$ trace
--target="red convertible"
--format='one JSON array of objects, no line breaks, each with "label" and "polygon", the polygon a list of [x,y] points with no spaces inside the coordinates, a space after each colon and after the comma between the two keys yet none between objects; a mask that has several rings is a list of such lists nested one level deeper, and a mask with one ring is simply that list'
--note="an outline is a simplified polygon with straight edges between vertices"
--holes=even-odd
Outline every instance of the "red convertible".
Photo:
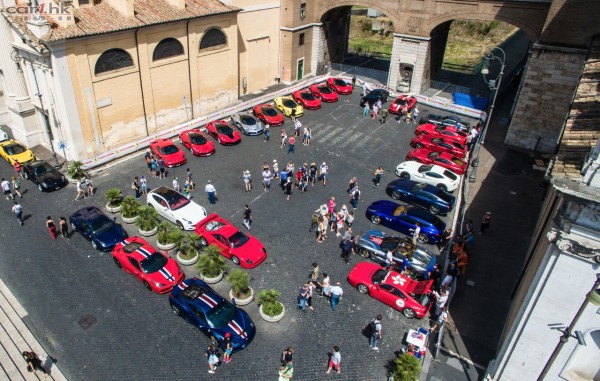
[{"label": "red convertible", "polygon": [[310,91],[306,90],[297,90],[292,94],[295,101],[300,104],[306,109],[315,110],[321,108],[321,100],[313,95]]},{"label": "red convertible", "polygon": [[392,270],[387,271],[379,265],[371,262],[360,262],[349,273],[347,279],[349,284],[358,289],[358,291],[364,294],[368,294],[374,298],[401,312],[408,318],[416,318],[420,319],[426,316],[433,304],[433,299],[431,287],[434,280],[417,281]]},{"label": "red convertible", "polygon": [[410,141],[410,146],[414,148],[426,148],[433,151],[442,152],[448,152],[460,158],[464,158],[467,154],[467,147],[450,138],[431,136],[433,135],[417,135]]},{"label": "red convertible", "polygon": [[349,83],[340,78],[329,78],[326,82],[329,87],[333,90],[339,94],[345,94],[343,95],[351,94],[352,92],[352,85]]},{"label": "red convertible", "polygon": [[241,141],[239,132],[234,130],[232,126],[228,122],[224,120],[217,120],[219,121],[214,121],[207,124],[206,127],[209,135],[216,139],[219,144],[224,145],[233,145],[237,144]]},{"label": "red convertible", "polygon": [[284,124],[284,116],[277,108],[270,104],[261,104],[253,107],[253,114],[262,121],[262,122],[271,126],[278,126]]},{"label": "red convertible", "polygon": [[257,266],[267,258],[266,250],[260,241],[250,235],[241,232],[229,222],[218,215],[213,213],[198,223],[195,229],[195,233],[200,236],[200,243],[204,246],[214,244],[221,250],[221,254],[225,257],[232,260],[234,264],[239,265],[243,268],[253,268]]},{"label": "red convertible", "polygon": [[193,155],[198,156],[207,156],[211,155],[215,153],[215,148],[213,143],[205,137],[199,129],[192,129],[180,133],[179,136],[182,145],[192,152]]},{"label": "red convertible", "polygon": [[402,114],[414,108],[418,100],[413,96],[405,95],[401,95],[391,104],[389,108],[389,112],[393,114]]},{"label": "red convertible", "polygon": [[339,97],[337,93],[330,88],[324,84],[318,85],[312,85],[308,88],[314,96],[321,99],[321,101],[326,102],[337,102]]},{"label": "red convertible", "polygon": [[465,173],[467,166],[467,162],[448,152],[438,152],[423,148],[417,148],[417,149],[410,150],[406,156],[406,160],[417,161],[424,164],[435,164],[448,169],[459,175],[463,175]]},{"label": "red convertible", "polygon": [[424,135],[422,134],[430,135],[438,137],[443,137],[455,140],[462,145],[466,145],[467,141],[468,133],[460,131],[454,126],[437,125],[429,123],[427,123],[418,126],[415,131],[415,135]]}]

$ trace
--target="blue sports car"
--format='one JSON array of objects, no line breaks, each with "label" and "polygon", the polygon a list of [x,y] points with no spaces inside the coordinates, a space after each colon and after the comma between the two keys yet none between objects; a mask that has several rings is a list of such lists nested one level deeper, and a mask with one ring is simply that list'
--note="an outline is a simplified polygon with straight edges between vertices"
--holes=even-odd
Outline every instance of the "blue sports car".
[{"label": "blue sports car", "polygon": [[389,183],[386,189],[386,193],[396,200],[401,200],[428,210],[433,215],[441,214],[445,215],[452,210],[456,202],[456,198],[452,195],[434,186],[407,179],[398,179]]},{"label": "blue sports car", "polygon": [[255,326],[248,314],[234,305],[214,291],[209,285],[197,278],[191,278],[182,282],[173,289],[169,297],[169,302],[173,313],[184,318],[207,335],[215,338],[218,342],[222,342],[226,334],[230,334],[233,351],[243,350],[254,338],[256,331]]},{"label": "blue sports car", "polygon": [[379,230],[368,230],[360,237],[356,247],[358,255],[364,258],[370,259],[379,263],[385,263],[386,255],[390,249],[393,253],[393,258],[396,268],[400,268],[404,261],[409,256],[408,267],[416,273],[421,278],[427,268],[432,267],[437,262],[436,255],[421,246],[413,245],[410,240],[404,237],[394,236],[390,236]]},{"label": "blue sports car", "polygon": [[94,206],[89,206],[77,211],[70,216],[69,220],[72,230],[79,232],[87,239],[91,241],[92,247],[97,250],[105,251],[109,251],[118,243],[124,240],[128,236],[124,229],[112,219],[106,216],[101,210]]},{"label": "blue sports car", "polygon": [[446,227],[446,224],[439,218],[418,207],[406,206],[385,200],[381,200],[372,203],[367,209],[366,216],[375,224],[380,224],[406,235],[412,236],[412,232],[415,228],[418,222],[421,226],[419,235],[416,240],[421,243],[428,243],[433,244],[437,243]]}]

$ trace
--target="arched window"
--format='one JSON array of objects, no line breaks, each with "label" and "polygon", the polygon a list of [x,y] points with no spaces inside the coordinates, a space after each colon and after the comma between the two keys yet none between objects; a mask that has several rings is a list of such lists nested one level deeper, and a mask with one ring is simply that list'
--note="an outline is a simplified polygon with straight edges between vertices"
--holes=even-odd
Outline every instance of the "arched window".
[{"label": "arched window", "polygon": [[216,28],[212,28],[205,33],[201,40],[200,45],[200,50],[209,49],[219,48],[224,47],[227,43],[227,38],[225,34],[221,30]]},{"label": "arched window", "polygon": [[184,54],[184,50],[183,46],[177,39],[171,38],[166,38],[159,42],[155,48],[153,52],[153,61],[164,59]]},{"label": "arched window", "polygon": [[133,61],[131,56],[125,51],[121,49],[111,49],[104,52],[99,58],[96,63],[95,68],[95,75],[113,71],[133,66]]}]

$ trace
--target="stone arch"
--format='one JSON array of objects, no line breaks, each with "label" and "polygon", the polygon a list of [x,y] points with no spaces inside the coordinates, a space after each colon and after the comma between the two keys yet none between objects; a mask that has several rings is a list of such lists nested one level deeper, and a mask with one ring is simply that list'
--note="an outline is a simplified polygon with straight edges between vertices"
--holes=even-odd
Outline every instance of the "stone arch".
[{"label": "stone arch", "polygon": [[155,61],[169,58],[185,54],[184,53],[184,48],[180,41],[174,38],[165,38],[158,43],[155,48],[153,52],[152,60]]},{"label": "stone arch", "polygon": [[117,48],[113,48],[106,51],[102,53],[96,62],[94,70],[94,74],[97,76],[104,73],[111,72],[130,67],[134,66],[133,60],[130,54],[125,51],[125,50]]},{"label": "stone arch", "polygon": [[323,16],[328,12],[336,8],[347,7],[359,6],[363,6],[374,9],[381,12],[386,15],[386,17],[390,18],[395,29],[397,29],[397,19],[395,16],[395,12],[390,9],[384,4],[374,4],[368,1],[354,0],[355,1],[350,0],[346,1],[332,1],[324,2],[321,7],[316,10],[315,14],[317,19],[313,21],[317,22],[321,22]]}]

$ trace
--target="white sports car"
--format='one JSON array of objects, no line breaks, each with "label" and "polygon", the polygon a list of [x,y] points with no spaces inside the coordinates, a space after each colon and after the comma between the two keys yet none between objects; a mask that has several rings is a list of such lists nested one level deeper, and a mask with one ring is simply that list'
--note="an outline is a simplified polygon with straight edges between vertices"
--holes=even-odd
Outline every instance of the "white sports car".
[{"label": "white sports car", "polygon": [[396,166],[396,175],[405,179],[409,179],[420,182],[433,185],[445,191],[451,192],[459,187],[461,177],[449,170],[437,165],[428,164],[428,165],[413,161],[406,161]]},{"label": "white sports car", "polygon": [[208,216],[205,208],[190,200],[178,192],[170,188],[164,187],[160,187],[147,193],[147,204],[155,209],[161,215],[176,225],[183,230],[194,230],[197,223]]}]

